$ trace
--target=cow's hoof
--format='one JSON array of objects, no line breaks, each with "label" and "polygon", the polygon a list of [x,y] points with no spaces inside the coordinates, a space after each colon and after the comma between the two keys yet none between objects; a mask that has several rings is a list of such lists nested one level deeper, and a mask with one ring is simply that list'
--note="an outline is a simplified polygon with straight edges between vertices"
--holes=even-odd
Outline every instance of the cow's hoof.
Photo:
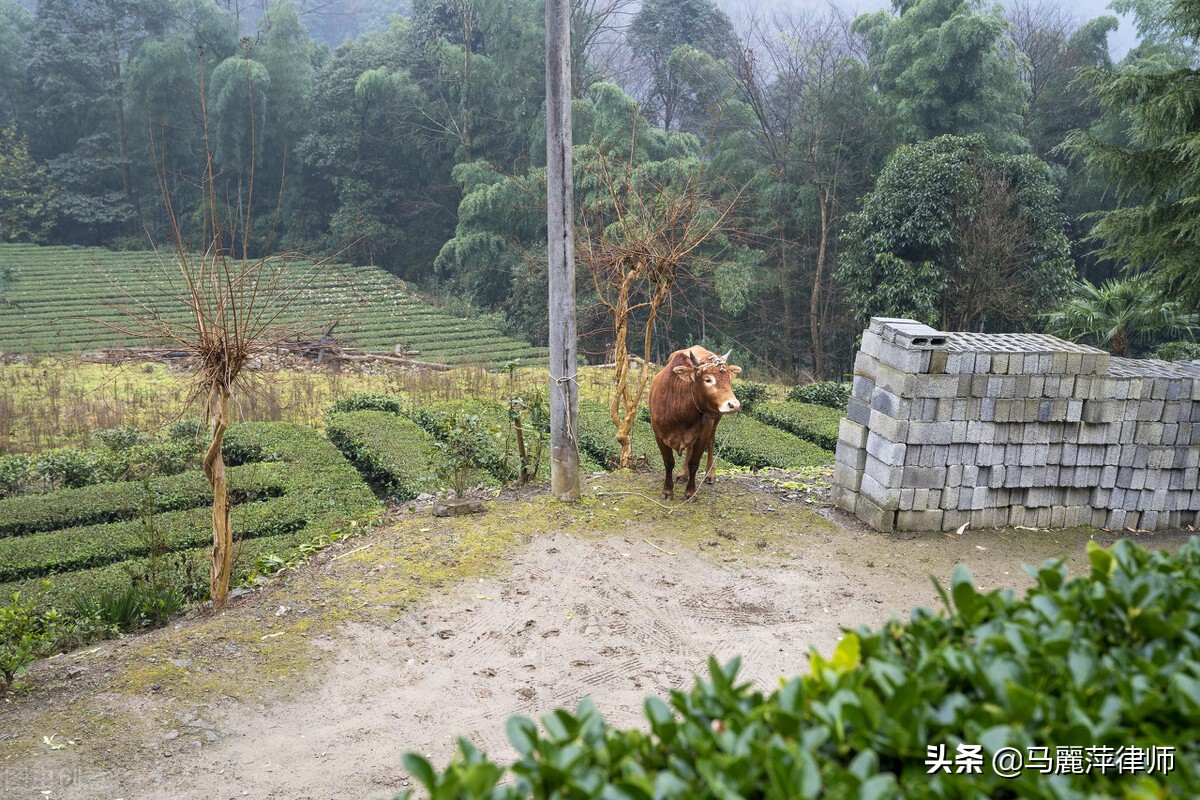
[{"label": "cow's hoof", "polygon": [[693,498],[695,494],[695,490],[685,491],[685,500],[689,500]]},{"label": "cow's hoof", "polygon": [[686,473],[675,476],[675,483],[684,483],[688,480],[688,476]]},{"label": "cow's hoof", "polygon": [[706,476],[703,483],[710,485],[714,485],[716,482],[715,476]]},{"label": "cow's hoof", "polygon": [[663,500],[673,500],[673,491],[663,491],[661,494]]}]

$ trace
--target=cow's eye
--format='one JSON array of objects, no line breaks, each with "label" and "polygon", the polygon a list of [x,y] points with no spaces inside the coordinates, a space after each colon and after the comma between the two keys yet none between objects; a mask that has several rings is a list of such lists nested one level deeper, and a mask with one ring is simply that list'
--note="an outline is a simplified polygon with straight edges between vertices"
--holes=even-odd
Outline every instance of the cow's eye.
[{"label": "cow's eye", "polygon": [[711,377],[706,377],[704,382],[708,385],[713,385],[716,383],[716,379]]}]

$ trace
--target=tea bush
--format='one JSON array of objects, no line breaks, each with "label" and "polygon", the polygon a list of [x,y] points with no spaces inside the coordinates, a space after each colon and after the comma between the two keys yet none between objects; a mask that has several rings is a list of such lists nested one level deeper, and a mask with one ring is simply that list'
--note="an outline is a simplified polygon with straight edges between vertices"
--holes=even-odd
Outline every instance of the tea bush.
[{"label": "tea bush", "polygon": [[753,469],[774,468],[793,468],[826,465],[831,462],[831,454],[817,445],[743,414],[725,416],[718,425],[716,433],[716,454],[728,462]]},{"label": "tea bush", "polygon": [[[738,659],[723,666],[709,659],[710,679],[644,703],[648,730],[610,728],[586,698],[574,714],[559,710],[542,718],[541,729],[525,717],[509,718],[506,732],[520,759],[509,766],[497,765],[464,739],[453,763],[439,773],[419,754],[406,754],[403,766],[434,800],[543,798],[784,799],[801,798],[1155,798],[1200,796],[1200,595],[1200,540],[1194,537],[1175,554],[1150,553],[1124,540],[1109,551],[1090,544],[1091,575],[1068,580],[1061,561],[1030,570],[1037,584],[1019,601],[1010,590],[977,591],[965,566],[955,569],[949,593],[939,586],[949,613],[917,609],[908,622],[893,620],[878,630],[848,631],[829,660],[812,652],[809,675],[791,678],[769,694],[737,681]],[[992,757],[1003,748],[1051,759],[1078,754],[1081,774],[1027,767],[1008,779],[993,769]],[[1173,747],[1174,770],[1120,772],[1108,764],[1127,748]],[[980,745],[981,769],[939,768],[932,757],[955,758],[960,745]]]},{"label": "tea bush", "polygon": [[369,481],[392,499],[400,501],[411,499],[424,492],[436,491],[438,485],[433,440],[421,427],[409,419],[387,410],[362,410],[329,414],[325,431],[330,440],[363,475]]},{"label": "tea bush", "polygon": [[751,381],[739,380],[734,383],[733,387],[735,394],[741,405],[741,413],[748,413],[759,404],[770,399],[770,390],[767,384]]},{"label": "tea bush", "polygon": [[36,658],[47,653],[58,640],[58,615],[54,612],[40,613],[32,600],[22,598],[19,592],[13,592],[8,596],[8,601],[0,606],[0,682],[0,689],[9,689],[14,682]]},{"label": "tea bush", "polygon": [[449,440],[456,426],[456,421],[465,415],[473,417],[478,421],[478,447],[474,449],[474,466],[489,473],[503,484],[516,480],[518,467],[515,441],[510,434],[510,423],[506,409],[500,402],[475,399],[462,399],[425,404],[413,411],[412,420],[436,440],[444,443]]},{"label": "tea bush", "polygon": [[800,402],[766,403],[756,408],[751,415],[763,422],[786,431],[830,451],[835,450],[839,434],[839,424],[844,412],[824,406]]},{"label": "tea bush", "polygon": [[408,414],[409,404],[401,396],[364,392],[359,392],[338,399],[330,409],[330,413],[341,413],[355,411],[380,411],[398,415]]},{"label": "tea bush", "polygon": [[[0,527],[10,538],[0,540],[0,581],[0,593],[19,591],[30,597],[44,574],[50,585],[36,596],[40,607],[71,608],[76,598],[123,592],[131,583],[131,574],[144,572],[147,563],[146,542],[140,531],[149,488],[161,537],[194,574],[206,576],[211,528],[206,506],[212,500],[208,484],[199,470],[174,476],[64,490],[45,495],[0,499]],[[275,553],[291,554],[306,543],[344,530],[352,524],[368,523],[378,517],[380,506],[359,475],[330,442],[313,429],[289,423],[251,423],[233,426],[226,434],[227,452],[253,456],[258,460],[228,469],[235,535],[241,555],[235,578],[245,578],[259,557]]]},{"label": "tea bush", "polygon": [[791,401],[820,405],[836,409],[844,413],[848,405],[851,392],[851,384],[831,381],[822,381],[791,387],[786,394],[786,398]]}]

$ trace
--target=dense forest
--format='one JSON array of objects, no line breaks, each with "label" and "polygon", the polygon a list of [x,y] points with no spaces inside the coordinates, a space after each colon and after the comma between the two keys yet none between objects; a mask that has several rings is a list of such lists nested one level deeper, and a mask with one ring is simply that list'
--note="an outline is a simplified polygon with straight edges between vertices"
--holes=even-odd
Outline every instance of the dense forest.
[{"label": "dense forest", "polygon": [[[1003,8],[975,0],[894,0],[892,9],[854,16],[837,10],[726,14],[711,0],[573,0],[574,129],[581,336],[589,359],[605,361],[612,338],[600,267],[613,232],[682,241],[653,335],[658,354],[694,340],[737,349],[740,360],[792,377],[836,378],[848,370],[856,333],[870,315],[911,316],[951,330],[1052,330],[1127,354],[1191,335],[1200,296],[1197,133],[1200,129],[1200,1],[1115,0],[1137,25],[1138,45],[1114,64],[1108,42],[1117,18],[1082,19],[1049,0],[1012,0]],[[498,313],[510,330],[541,344],[546,338],[544,111],[544,8],[541,0],[445,0],[240,3],[236,0],[0,0],[0,240],[142,249],[170,242],[174,227],[199,247],[202,174],[211,161],[221,202],[253,216],[244,246],[253,253],[284,250],[380,266],[465,313]]]}]

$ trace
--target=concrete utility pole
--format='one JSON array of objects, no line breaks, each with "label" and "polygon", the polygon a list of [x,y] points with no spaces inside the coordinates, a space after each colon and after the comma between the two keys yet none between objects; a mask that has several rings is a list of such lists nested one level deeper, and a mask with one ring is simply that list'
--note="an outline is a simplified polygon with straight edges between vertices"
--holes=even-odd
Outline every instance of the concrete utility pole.
[{"label": "concrete utility pole", "polygon": [[572,136],[570,40],[570,0],[546,0],[546,85],[549,315],[550,334],[549,347],[551,438],[551,489],[557,500],[572,501],[580,497],[579,462],[577,431],[578,385],[576,379],[576,326],[574,266]]}]

